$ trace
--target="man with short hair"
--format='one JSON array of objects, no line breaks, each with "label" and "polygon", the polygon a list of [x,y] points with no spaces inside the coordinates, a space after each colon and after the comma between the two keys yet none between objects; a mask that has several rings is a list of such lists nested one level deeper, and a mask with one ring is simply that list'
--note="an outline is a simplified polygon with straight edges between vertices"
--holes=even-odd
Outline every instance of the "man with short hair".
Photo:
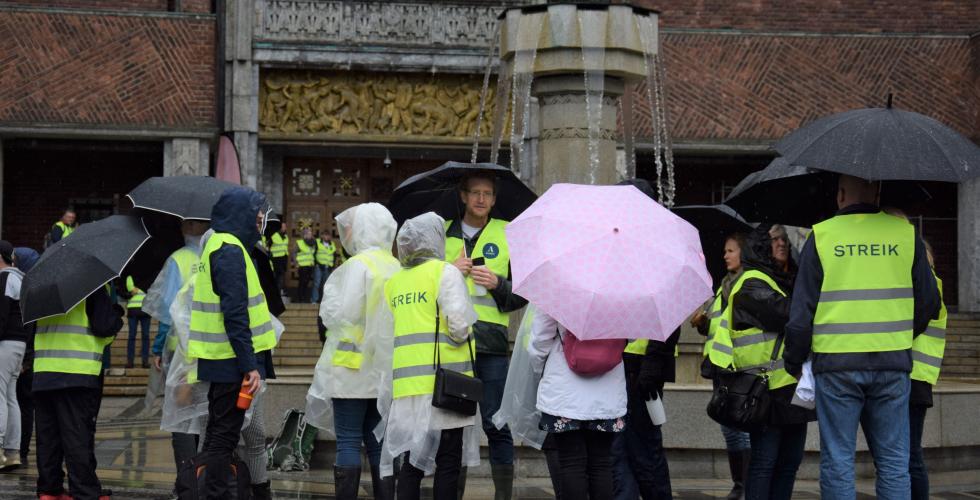
[{"label": "man with short hair", "polygon": [[837,216],[815,225],[802,250],[786,334],[784,359],[787,372],[799,378],[802,364],[812,352],[816,404],[821,442],[821,493],[824,498],[855,498],[854,462],[857,425],[862,422],[877,469],[876,492],[879,498],[908,498],[910,489],[909,468],[909,401],[913,338],[923,332],[940,311],[940,301],[935,278],[928,263],[922,241],[907,220],[884,213],[877,206],[880,184],[842,174],[839,181]]},{"label": "man with short hair", "polygon": [[336,247],[332,241],[332,236],[329,229],[325,229],[320,232],[320,235],[316,242],[317,246],[315,253],[315,264],[313,276],[313,285],[311,301],[314,303],[319,303],[323,288],[332,271],[335,263]]},{"label": "man with short hair", "polygon": [[[526,305],[527,301],[512,292],[510,275],[509,250],[504,232],[506,221],[491,218],[490,213],[496,201],[496,181],[489,174],[473,174],[463,179],[460,185],[460,196],[466,210],[463,219],[446,221],[446,258],[464,274],[474,307],[480,319],[473,327],[476,349],[475,375],[484,383],[484,396],[480,406],[483,428],[489,442],[491,471],[497,500],[510,499],[513,485],[513,440],[509,428],[497,429],[491,419],[500,407],[508,369],[508,339],[509,313]],[[461,491],[465,486],[465,468],[459,484]],[[474,265],[474,259],[483,259],[483,265]]]},{"label": "man with short hair", "polygon": [[70,235],[74,230],[77,216],[74,210],[68,207],[63,213],[59,221],[54,224],[51,229],[49,235],[49,244],[53,244]]},{"label": "man with short hair", "polygon": [[294,261],[297,267],[297,275],[298,281],[296,303],[309,303],[311,300],[310,290],[315,262],[315,254],[317,246],[316,242],[314,238],[312,228],[306,227],[302,229],[301,238],[296,241],[296,248],[294,256]]},{"label": "man with short hair", "polygon": [[289,237],[287,231],[287,224],[282,222],[280,228],[269,239],[269,249],[277,283],[281,292],[285,291],[285,276],[288,269],[289,247]]}]

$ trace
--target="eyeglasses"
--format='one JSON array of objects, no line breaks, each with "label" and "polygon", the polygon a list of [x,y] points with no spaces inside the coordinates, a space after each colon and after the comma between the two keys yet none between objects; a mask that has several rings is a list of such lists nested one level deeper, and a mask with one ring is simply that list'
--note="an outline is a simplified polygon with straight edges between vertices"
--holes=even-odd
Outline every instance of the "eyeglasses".
[{"label": "eyeglasses", "polygon": [[467,191],[468,194],[473,197],[479,199],[490,199],[494,197],[495,193],[491,191]]}]

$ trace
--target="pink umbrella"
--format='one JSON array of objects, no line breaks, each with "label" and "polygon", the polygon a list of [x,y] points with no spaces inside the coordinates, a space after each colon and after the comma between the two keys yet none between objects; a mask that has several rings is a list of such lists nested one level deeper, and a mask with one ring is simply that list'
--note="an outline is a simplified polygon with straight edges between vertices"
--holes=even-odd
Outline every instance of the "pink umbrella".
[{"label": "pink umbrella", "polygon": [[583,339],[620,338],[665,340],[685,319],[711,296],[711,278],[706,269],[697,229],[661,206],[633,186],[600,186],[556,184],[506,227],[515,293],[524,297]]}]

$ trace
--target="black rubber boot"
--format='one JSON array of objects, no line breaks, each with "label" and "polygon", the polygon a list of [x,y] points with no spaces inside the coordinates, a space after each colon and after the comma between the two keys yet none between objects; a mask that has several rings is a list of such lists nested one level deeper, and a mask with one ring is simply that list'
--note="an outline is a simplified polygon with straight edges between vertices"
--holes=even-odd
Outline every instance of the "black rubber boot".
[{"label": "black rubber boot", "polygon": [[730,472],[733,482],[733,488],[727,496],[726,500],[740,500],[744,498],[744,483],[747,473],[751,454],[751,450],[742,450],[728,453]]},{"label": "black rubber boot", "polygon": [[271,483],[267,481],[263,483],[251,485],[252,499],[255,500],[272,500]]},{"label": "black rubber boot", "polygon": [[395,477],[394,475],[384,478],[380,477],[380,471],[373,467],[371,471],[372,481],[372,489],[375,500],[394,500],[395,496]]},{"label": "black rubber boot", "polygon": [[334,466],[335,490],[335,495],[338,500],[356,500],[358,495],[361,471],[360,467],[344,467]]},{"label": "black rubber boot", "polygon": [[491,464],[491,474],[495,492],[494,500],[511,500],[513,491],[514,473],[514,467],[512,464],[506,465],[497,465]]}]

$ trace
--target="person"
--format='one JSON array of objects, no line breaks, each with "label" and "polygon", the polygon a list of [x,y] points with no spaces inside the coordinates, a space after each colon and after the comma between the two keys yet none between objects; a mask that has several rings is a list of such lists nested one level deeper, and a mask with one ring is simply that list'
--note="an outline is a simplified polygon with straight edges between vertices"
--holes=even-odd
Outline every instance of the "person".
[{"label": "person", "polygon": [[278,230],[271,236],[269,248],[276,279],[280,290],[285,290],[285,276],[288,269],[289,241],[290,241],[287,230],[287,225],[284,221]]},{"label": "person", "polygon": [[780,272],[789,276],[795,276],[796,272],[796,266],[791,258],[792,252],[792,246],[790,242],[788,233],[784,225],[776,224],[772,224],[769,230],[769,234],[771,241],[771,249],[772,259]]},{"label": "person", "polygon": [[126,281],[126,288],[130,296],[127,302],[127,313],[129,328],[129,334],[127,346],[127,361],[126,368],[134,368],[134,362],[137,332],[137,326],[139,326],[141,337],[141,352],[142,368],[149,368],[149,338],[150,316],[142,311],[142,305],[146,294],[143,290],[136,286],[132,276],[127,276]]},{"label": "person", "polygon": [[[792,276],[783,271],[786,267],[778,259],[780,246],[773,244],[768,225],[759,225],[748,237],[740,255],[744,271],[732,288],[709,358],[722,369],[732,367],[739,371],[766,375],[771,403],[768,422],[750,431],[751,457],[745,487],[745,498],[750,499],[788,499],[792,497],[796,474],[803,456],[808,421],[813,420],[811,412],[790,404],[796,389],[797,380],[786,372],[781,357],[783,346],[782,333],[788,318],[791,299],[787,290],[793,289]],[[715,356],[722,345],[726,355]]]},{"label": "person", "polygon": [[[381,456],[382,477],[392,475],[394,458],[405,454],[397,482],[397,499],[402,500],[419,499],[422,476],[434,473],[433,496],[435,500],[456,500],[462,464],[475,465],[479,463],[478,444],[472,441],[475,417],[432,406],[436,364],[473,377],[473,340],[469,329],[477,320],[462,273],[454,266],[445,262],[444,219],[430,212],[405,221],[397,236],[397,249],[402,268],[392,276],[384,286],[385,310],[390,311],[394,338],[385,340],[394,346],[390,368],[385,374],[379,393],[379,406],[384,432]],[[468,449],[477,453],[475,457],[467,453]]]},{"label": "person", "polygon": [[297,267],[298,275],[297,303],[305,303],[310,302],[311,297],[310,292],[310,288],[315,261],[316,242],[314,241],[312,229],[308,227],[302,230],[302,238],[296,242],[296,248],[294,256],[294,261]]},{"label": "person", "polygon": [[391,369],[392,345],[382,341],[391,339],[387,333],[393,327],[384,309],[384,284],[401,266],[391,253],[397,225],[389,210],[377,203],[367,203],[345,210],[336,217],[341,243],[353,257],[335,270],[326,281],[319,315],[329,334],[316,368],[313,383],[307,396],[306,421],[336,436],[337,448],[334,469],[335,488],[338,500],[356,499],[361,472],[361,447],[363,443],[370,466],[374,494],[376,499],[391,499],[394,494],[394,477],[382,479],[380,473],[381,444],[372,433],[382,418],[377,408],[378,386],[382,373]]},{"label": "person", "polygon": [[676,374],[675,351],[680,335],[680,327],[664,342],[637,338],[628,343],[623,355],[623,364],[626,378],[627,398],[627,410],[626,427],[623,432],[615,434],[613,440],[613,469],[615,496],[616,500],[628,500],[640,497],[646,500],[672,498],[669,470],[663,446],[663,439],[660,425],[654,425],[646,405],[647,400],[662,399],[664,382],[674,382]]},{"label": "person", "polygon": [[[156,318],[159,322],[158,331],[152,346],[153,366],[156,370],[162,372],[164,381],[176,349],[177,337],[172,331],[173,320],[170,316],[170,307],[178,293],[186,285],[193,282],[200,264],[201,240],[209,226],[208,222],[188,219],[181,222],[181,230],[186,245],[170,255],[157,279],[147,291],[143,309],[147,314]],[[199,441],[197,434],[181,432],[171,432],[171,441],[176,469],[180,470],[183,464],[197,453]]]},{"label": "person", "polygon": [[0,467],[14,467],[21,464],[20,456],[21,422],[20,408],[17,398],[17,381],[22,369],[22,364],[30,334],[29,330],[23,324],[19,303],[23,273],[14,266],[14,246],[6,241],[0,239],[0,318],[0,451]]},{"label": "person", "polygon": [[194,286],[191,310],[188,356],[198,360],[197,375],[199,380],[208,382],[208,417],[203,447],[203,463],[208,471],[202,495],[208,499],[226,498],[228,494],[227,480],[233,452],[238,444],[246,411],[235,407],[239,392],[244,391],[253,395],[259,392],[268,369],[269,356],[260,354],[275,347],[276,337],[269,309],[254,265],[246,249],[253,248],[258,241],[263,217],[260,208],[264,202],[264,196],[247,188],[231,187],[223,193],[212,209],[211,224],[213,233],[205,244]]},{"label": "person", "polygon": [[52,227],[47,237],[49,245],[55,243],[68,236],[74,231],[76,219],[77,217],[75,212],[72,208],[68,208],[63,213],[60,219]]},{"label": "person", "polygon": [[[16,393],[21,417],[20,459],[22,466],[27,464],[30,451],[30,444],[34,426],[34,401],[31,389],[33,381],[34,339],[36,327],[35,323],[24,325],[27,338],[25,353],[22,364],[22,369],[17,381]],[[17,246],[14,250],[14,263],[16,268],[25,274],[32,268],[39,258],[38,252],[30,248]]]},{"label": "person", "polygon": [[[512,292],[510,273],[509,251],[504,231],[506,221],[489,217],[496,200],[496,180],[487,174],[474,174],[464,178],[460,184],[460,197],[466,211],[461,220],[446,221],[446,256],[467,278],[467,285],[479,319],[474,328],[476,343],[476,376],[484,383],[484,398],[480,405],[482,424],[490,449],[489,458],[496,500],[511,499],[514,474],[514,456],[513,439],[508,427],[497,429],[491,418],[499,409],[506,379],[509,357],[508,327],[510,323],[510,313],[524,307],[528,302]],[[482,258],[485,265],[474,265],[474,259]],[[465,488],[465,468],[460,483]]]},{"label": "person", "polygon": [[560,468],[559,480],[562,500],[590,499],[595,500],[614,498],[612,445],[615,434],[624,431],[627,408],[627,392],[625,374],[622,361],[604,374],[588,377],[578,375],[570,369],[563,353],[563,340],[567,333],[566,328],[542,311],[538,311],[533,319],[531,339],[527,347],[534,373],[542,375],[538,388],[536,408],[542,412],[540,427],[552,434],[557,448]]},{"label": "person", "polygon": [[331,272],[334,267],[336,249],[329,231],[324,229],[320,234],[316,241],[315,260],[315,264],[313,275],[313,284],[311,301],[319,304],[323,287],[329,277]]},{"label": "person", "polygon": [[912,341],[941,311],[937,286],[915,227],[903,219],[881,212],[877,206],[880,184],[842,174],[838,182],[837,203],[839,210],[833,218],[815,225],[802,250],[786,334],[785,365],[791,375],[798,377],[811,351],[816,406],[821,440],[820,492],[827,498],[854,498],[854,461],[857,427],[863,413],[876,470],[876,494],[883,498],[907,498],[909,494],[909,402]]},{"label": "person", "polygon": [[[733,285],[741,276],[744,270],[741,261],[741,248],[747,245],[745,234],[735,233],[726,238],[723,256],[727,272],[713,297],[702,310],[695,313],[690,322],[706,339],[703,350],[703,360],[701,368],[701,376],[714,380],[716,368],[709,358],[714,337],[720,325],[722,314],[728,303]],[[727,500],[738,500],[744,497],[744,481],[747,476],[751,455],[751,446],[749,433],[721,424],[722,434],[725,440],[730,474],[734,485],[727,496]]]},{"label": "person", "polygon": [[67,467],[70,496],[77,500],[107,500],[111,493],[103,491],[96,473],[97,463],[94,452],[96,423],[102,395],[102,354],[122,327],[122,308],[111,301],[107,287],[100,287],[67,312],[38,320],[35,341],[33,392],[35,404],[37,487],[39,498],[43,500],[55,500],[65,493],[63,486],[63,462]]}]

